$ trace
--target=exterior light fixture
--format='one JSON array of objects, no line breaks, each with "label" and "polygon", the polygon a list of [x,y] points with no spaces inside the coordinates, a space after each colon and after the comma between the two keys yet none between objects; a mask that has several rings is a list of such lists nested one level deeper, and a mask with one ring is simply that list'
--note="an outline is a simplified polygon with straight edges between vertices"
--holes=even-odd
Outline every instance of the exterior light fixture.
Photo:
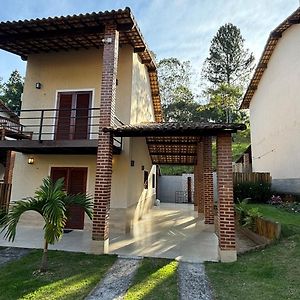
[{"label": "exterior light fixture", "polygon": [[38,89],[41,89],[42,85],[40,82],[36,82],[35,86],[37,90]]},{"label": "exterior light fixture", "polygon": [[111,44],[112,42],[112,38],[111,37],[107,37],[107,38],[102,39],[102,43],[105,44]]},{"label": "exterior light fixture", "polygon": [[134,160],[131,160],[131,164],[130,162],[131,166],[132,167],[133,167],[135,163]]},{"label": "exterior light fixture", "polygon": [[141,168],[142,172],[145,168],[144,165],[142,165]]},{"label": "exterior light fixture", "polygon": [[33,157],[29,157],[28,160],[28,164],[34,164],[34,158]]}]

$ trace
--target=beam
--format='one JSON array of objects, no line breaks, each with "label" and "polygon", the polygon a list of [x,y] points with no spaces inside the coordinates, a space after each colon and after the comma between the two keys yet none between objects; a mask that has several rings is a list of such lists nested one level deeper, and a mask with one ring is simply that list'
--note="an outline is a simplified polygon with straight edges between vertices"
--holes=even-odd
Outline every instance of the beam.
[{"label": "beam", "polygon": [[145,45],[144,47],[135,47],[134,49],[134,53],[137,53],[144,52],[146,49]]},{"label": "beam", "polygon": [[186,153],[182,152],[178,153],[174,152],[153,152],[149,151],[149,154],[152,155],[156,155],[171,156],[195,156],[198,154],[194,153]]},{"label": "beam", "polygon": [[2,35],[0,38],[0,44],[4,44],[9,42],[16,43],[19,41],[38,40],[43,39],[45,40],[53,38],[58,38],[66,36],[70,37],[74,36],[78,36],[91,34],[102,33],[104,32],[104,26],[103,24],[95,26],[84,28],[76,28],[58,29],[46,31],[36,31],[24,32],[20,32],[9,34]]},{"label": "beam", "polygon": [[168,142],[162,141],[147,141],[145,142],[149,145],[167,145],[165,146],[169,145],[173,146],[188,145],[192,145],[196,146],[197,145],[197,141],[192,141],[188,142],[184,141]]},{"label": "beam", "polygon": [[266,69],[267,67],[267,63],[259,63],[257,67],[260,68]]},{"label": "beam", "polygon": [[117,24],[117,31],[122,32],[126,32],[131,31],[134,27],[134,23],[130,22],[131,23],[123,23]]},{"label": "beam", "polygon": [[270,35],[270,37],[277,39],[282,37],[282,33],[276,32],[272,32]]}]

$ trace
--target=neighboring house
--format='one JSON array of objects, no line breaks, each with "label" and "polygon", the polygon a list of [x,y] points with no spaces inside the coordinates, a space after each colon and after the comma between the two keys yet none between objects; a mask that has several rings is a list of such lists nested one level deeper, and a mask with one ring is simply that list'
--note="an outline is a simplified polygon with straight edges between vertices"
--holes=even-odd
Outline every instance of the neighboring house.
[{"label": "neighboring house", "polygon": [[300,8],[299,8],[272,31],[263,52],[254,74],[244,97],[241,107],[243,109],[250,108],[251,137],[252,159],[252,167],[254,172],[270,172],[272,177],[272,183],[273,189],[282,192],[296,193],[300,195],[300,143],[299,139],[300,125],[300,99],[299,101],[300,90]]},{"label": "neighboring house", "polygon": [[[75,207],[71,208],[67,228],[91,230],[93,252],[107,252],[109,241],[109,229],[126,232],[152,207],[156,196],[157,164],[172,164],[195,165],[194,191],[195,209],[204,216],[204,222],[208,227],[215,225],[213,190],[212,139],[217,140],[218,207],[218,231],[220,260],[225,261],[236,261],[235,229],[233,199],[231,134],[246,127],[242,124],[188,123],[162,123],[162,118],[156,66],[130,10],[122,10],[64,17],[0,23],[0,48],[23,57],[27,64],[20,121],[24,127],[12,139],[0,141],[0,149],[16,152],[12,186],[12,201],[31,195],[41,183],[43,177],[50,176],[54,179],[65,177],[65,189],[71,193],[88,192],[94,196],[94,213],[92,223],[85,217],[82,211]],[[38,219],[29,214],[23,221],[32,224]]]},{"label": "neighboring house", "polygon": [[252,158],[251,145],[249,145],[239,158],[233,163],[233,172],[242,173],[247,173],[252,172]]}]

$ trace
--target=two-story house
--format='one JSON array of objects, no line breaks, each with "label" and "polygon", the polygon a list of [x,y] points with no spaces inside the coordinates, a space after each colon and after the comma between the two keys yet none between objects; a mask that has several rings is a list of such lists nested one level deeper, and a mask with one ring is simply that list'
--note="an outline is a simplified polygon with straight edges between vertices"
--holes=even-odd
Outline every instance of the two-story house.
[{"label": "two-story house", "polygon": [[300,58],[299,54],[300,48],[300,8],[294,12],[271,32],[264,49],[259,62],[244,97],[241,106],[242,109],[250,109],[252,164],[253,172],[270,172],[272,177],[272,188],[278,192],[282,192],[300,194],[300,144],[297,137],[299,133],[300,127],[299,117],[300,113],[300,104],[299,99],[300,87],[299,83],[300,77]]},{"label": "two-story house", "polygon": [[[195,166],[195,205],[197,210],[204,215],[204,223],[208,226],[215,224],[213,194],[212,155],[212,139],[217,140],[218,186],[219,191],[218,228],[220,258],[224,261],[236,260],[236,253],[232,181],[231,134],[246,127],[240,124],[178,123],[162,123],[162,117],[156,66],[130,9],[118,10],[83,15],[0,23],[0,48],[20,56],[27,64],[20,122],[23,126],[13,140],[7,139],[0,141],[0,149],[16,152],[13,174],[11,201],[32,195],[44,176],[50,176],[54,179],[65,177],[65,189],[71,193],[88,192],[94,196],[94,213],[92,224],[84,215],[82,211],[75,207],[71,208],[67,228],[91,230],[91,236],[99,252],[107,251],[109,239],[109,227],[125,232],[152,207],[156,194],[156,164],[187,164]],[[29,214],[25,222],[34,223],[36,218]]]}]

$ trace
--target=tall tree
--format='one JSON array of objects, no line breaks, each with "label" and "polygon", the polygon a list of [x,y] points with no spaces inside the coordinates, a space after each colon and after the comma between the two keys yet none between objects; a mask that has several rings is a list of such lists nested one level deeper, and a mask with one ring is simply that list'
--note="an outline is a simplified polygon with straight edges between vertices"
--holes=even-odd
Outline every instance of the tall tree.
[{"label": "tall tree", "polygon": [[0,99],[13,111],[17,113],[20,110],[21,106],[21,96],[23,92],[23,79],[20,74],[17,70],[16,70],[11,73],[11,74],[7,82],[4,83],[2,87],[2,95],[0,95]]},{"label": "tall tree", "polygon": [[204,77],[213,85],[218,85],[222,83],[226,83],[232,85],[244,86],[248,79],[250,74],[254,67],[254,57],[244,45],[244,39],[241,34],[240,29],[231,23],[229,23],[220,27],[216,34],[212,39],[208,57],[205,61],[202,73]]},{"label": "tall tree", "polygon": [[162,59],[158,64],[158,70],[160,90],[162,105],[165,121],[182,122],[195,120],[198,118],[199,112],[197,111],[198,103],[195,101],[194,96],[191,90],[191,77],[192,73],[191,69],[191,65],[189,61],[182,62],[176,58],[172,58]]}]

